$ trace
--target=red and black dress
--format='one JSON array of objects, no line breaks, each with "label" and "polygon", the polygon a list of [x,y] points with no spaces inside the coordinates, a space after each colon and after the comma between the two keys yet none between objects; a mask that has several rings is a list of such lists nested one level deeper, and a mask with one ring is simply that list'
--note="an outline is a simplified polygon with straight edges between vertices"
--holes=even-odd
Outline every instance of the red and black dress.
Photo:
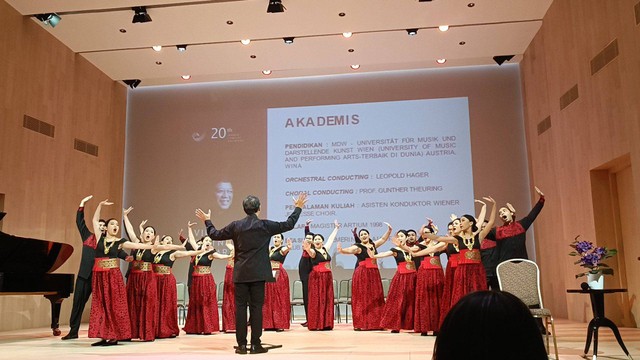
[{"label": "red and black dress", "polygon": [[263,329],[289,329],[291,312],[290,301],[289,278],[286,270],[284,269],[283,264],[287,255],[282,255],[283,246],[270,248],[270,258],[272,271],[276,282],[267,282],[265,285],[265,300],[263,308]]},{"label": "red and black dress", "polygon": [[[380,273],[375,258],[370,258],[367,252],[367,247],[361,243],[354,244],[362,251],[356,255],[358,261],[358,265],[354,272],[352,279],[352,299],[353,325],[355,330],[381,330],[380,321],[384,308],[385,302]],[[377,252],[374,245],[374,251]]]},{"label": "red and black dress", "polygon": [[461,298],[470,293],[481,290],[487,290],[486,273],[481,260],[480,247],[481,246],[478,234],[476,234],[470,239],[465,239],[459,236],[455,236],[458,240],[458,244],[460,251],[460,255],[458,261],[458,266],[455,273],[451,301],[451,306],[454,306]]},{"label": "red and black dress", "polygon": [[410,254],[399,248],[394,247],[390,249],[394,254],[394,258],[397,265],[397,270],[391,282],[382,317],[380,323],[380,327],[396,332],[400,330],[412,330],[414,327],[414,310],[416,286],[416,270],[415,265]]},{"label": "red and black dress", "polygon": [[208,335],[219,330],[219,320],[216,291],[216,285],[211,270],[212,259],[208,257],[217,251],[215,250],[193,257],[194,268],[192,275],[192,284],[189,288],[189,306],[185,323],[183,330],[188,334],[199,334]]},{"label": "red and black dress", "polygon": [[223,289],[222,312],[222,331],[224,332],[236,330],[235,323],[235,286],[233,280],[234,262],[234,258],[229,258],[225,270]]},{"label": "red and black dress", "polygon": [[177,311],[177,289],[175,276],[172,273],[172,267],[175,261],[171,259],[171,255],[176,251],[168,251],[163,253],[159,253],[154,256],[153,265],[153,273],[156,278],[158,298],[158,305],[156,335],[157,338],[170,338],[178,336],[180,331],[178,326]]},{"label": "red and black dress", "polygon": [[135,250],[134,255],[134,259],[126,286],[132,334],[132,338],[136,338],[146,341],[151,341],[155,339],[157,330],[158,296],[156,278],[153,273],[152,265],[154,257],[150,250]]},{"label": "red and black dress", "polygon": [[109,340],[124,340],[132,337],[127,298],[123,277],[119,267],[118,251],[120,246],[127,241],[123,239],[107,243],[102,236],[99,241],[92,246],[96,249],[92,280],[92,299],[88,337]]},{"label": "red and black dress", "polygon": [[458,265],[459,253],[458,244],[451,244],[447,244],[446,253],[448,256],[448,260],[445,272],[444,280],[444,284],[441,302],[441,306],[439,323],[441,326],[445,317],[452,305],[451,302],[455,273]]},{"label": "red and black dress", "polygon": [[309,330],[331,330],[334,326],[334,300],[333,279],[330,264],[331,257],[324,247],[320,250],[314,249],[316,256],[311,258],[312,270],[309,276],[309,299],[307,319],[307,325]]},{"label": "red and black dress", "polygon": [[[414,324],[414,331],[425,335],[428,331],[439,332],[441,306],[444,289],[444,274],[440,259],[441,251],[436,253],[421,257],[421,264],[417,273]],[[428,246],[421,244],[416,245],[422,250]]]}]

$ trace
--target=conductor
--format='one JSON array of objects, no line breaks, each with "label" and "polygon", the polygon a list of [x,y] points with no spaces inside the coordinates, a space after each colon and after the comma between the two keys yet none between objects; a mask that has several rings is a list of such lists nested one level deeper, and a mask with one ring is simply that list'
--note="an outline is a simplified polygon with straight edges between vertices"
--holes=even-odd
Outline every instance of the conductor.
[{"label": "conductor", "polygon": [[[253,354],[264,353],[269,351],[261,345],[261,339],[263,322],[262,309],[264,303],[265,281],[274,281],[269,256],[269,246],[270,240],[273,235],[286,232],[293,229],[307,200],[307,194],[302,192],[294,202],[295,208],[286,221],[281,222],[259,219],[260,209],[260,201],[256,196],[250,195],[243,200],[243,209],[247,216],[243,219],[234,221],[220,230],[216,229],[211,221],[211,209],[206,213],[200,209],[196,209],[196,216],[204,221],[208,235],[213,240],[222,240],[233,239],[235,251],[233,279],[235,287],[236,327],[236,340],[238,345],[235,352],[239,354]],[[247,347],[247,306],[248,304],[251,321],[251,338],[250,347]]]}]

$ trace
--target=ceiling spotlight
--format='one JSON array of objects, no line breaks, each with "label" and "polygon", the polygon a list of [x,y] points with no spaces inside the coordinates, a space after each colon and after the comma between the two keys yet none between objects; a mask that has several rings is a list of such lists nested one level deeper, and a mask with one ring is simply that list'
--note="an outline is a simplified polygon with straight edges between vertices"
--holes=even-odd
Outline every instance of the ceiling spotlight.
[{"label": "ceiling spotlight", "polygon": [[261,72],[265,75],[269,75],[273,72],[270,70],[264,70]]},{"label": "ceiling spotlight", "polygon": [[123,84],[124,83],[130,87],[132,89],[134,89],[140,85],[141,81],[140,79],[131,79],[127,80],[123,80]]},{"label": "ceiling spotlight", "polygon": [[294,41],[294,37],[284,37],[283,39],[286,44],[292,44]]},{"label": "ceiling spotlight", "polygon": [[157,52],[161,51],[162,50],[162,46],[160,45],[154,45],[156,46],[152,46],[152,49]]},{"label": "ceiling spotlight", "polygon": [[449,27],[449,25],[441,25],[440,24],[439,29],[441,32],[445,32],[448,31]]},{"label": "ceiling spotlight", "polygon": [[268,8],[267,9],[267,13],[280,13],[285,11],[286,9],[283,4],[281,0],[269,0]]},{"label": "ceiling spotlight", "polygon": [[430,2],[433,0],[419,0],[419,2]]},{"label": "ceiling spotlight", "polygon": [[505,61],[507,61],[511,60],[514,56],[515,55],[503,55],[499,56],[494,56],[493,59],[498,65],[502,65]]},{"label": "ceiling spotlight", "polygon": [[180,52],[185,52],[187,48],[187,45],[185,44],[181,45],[176,45],[177,50]]},{"label": "ceiling spotlight", "polygon": [[52,27],[54,27],[60,22],[61,18],[61,17],[54,13],[43,13],[45,14],[41,14],[35,15],[35,17],[46,25],[48,25]]},{"label": "ceiling spotlight", "polygon": [[191,75],[183,75],[180,77],[184,80],[189,80],[191,77]]},{"label": "ceiling spotlight", "polygon": [[243,45],[247,45],[250,44],[251,40],[249,39],[242,39],[241,42]]},{"label": "ceiling spotlight", "polygon": [[416,28],[412,28],[414,29],[406,29],[406,30],[408,34],[408,35],[413,36],[417,35],[418,29]]},{"label": "ceiling spotlight", "polygon": [[350,69],[356,70],[360,68],[360,65],[358,64],[354,64],[350,66],[352,68]]},{"label": "ceiling spotlight", "polygon": [[439,64],[444,64],[446,61],[446,59],[444,58],[440,59],[438,59],[435,61]]},{"label": "ceiling spotlight", "polygon": [[138,7],[132,7],[132,9],[135,13],[132,20],[132,23],[140,23],[151,22],[152,20],[147,11],[145,6],[140,6]]},{"label": "ceiling spotlight", "polygon": [[352,37],[353,33],[351,32],[343,32],[342,35],[344,38],[348,38]]}]

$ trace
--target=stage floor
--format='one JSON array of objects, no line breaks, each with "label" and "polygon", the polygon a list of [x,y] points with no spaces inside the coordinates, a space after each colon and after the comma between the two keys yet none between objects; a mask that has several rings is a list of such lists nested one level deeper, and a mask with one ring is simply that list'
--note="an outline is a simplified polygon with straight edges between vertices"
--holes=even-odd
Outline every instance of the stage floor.
[{"label": "stage floor", "polygon": [[[435,338],[431,336],[424,337],[414,333],[406,333],[392,334],[384,331],[358,332],[353,331],[351,324],[338,323],[333,331],[310,332],[298,322],[292,323],[291,330],[278,333],[274,332],[263,332],[262,343],[281,344],[282,348],[272,350],[265,354],[253,355],[238,355],[234,354],[235,335],[222,333],[208,336],[188,335],[183,334],[175,339],[163,339],[152,342],[123,342],[116,346],[104,347],[93,347],[89,345],[97,339],[87,339],[87,324],[82,325],[79,339],[64,341],[51,335],[50,329],[42,328],[16,331],[0,332],[0,359],[47,359],[51,360],[96,359],[122,360],[134,358],[138,360],[157,359],[177,360],[184,359],[197,360],[224,359],[237,358],[241,356],[259,356],[262,360],[301,357],[305,360],[337,359],[348,360],[369,360],[373,357],[398,360],[421,360],[430,359]],[[586,334],[586,324],[556,319],[556,327],[560,359],[580,359],[585,344]],[[599,332],[599,359],[627,359],[617,342],[609,328],[602,328]],[[622,338],[633,357],[640,359],[640,328],[620,328]],[[62,328],[64,335],[68,329]]]}]

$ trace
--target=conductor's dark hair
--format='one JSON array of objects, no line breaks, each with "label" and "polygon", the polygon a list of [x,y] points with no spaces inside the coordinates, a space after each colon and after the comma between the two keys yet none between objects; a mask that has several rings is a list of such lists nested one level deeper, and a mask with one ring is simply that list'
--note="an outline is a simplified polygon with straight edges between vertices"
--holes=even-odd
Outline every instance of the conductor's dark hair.
[{"label": "conductor's dark hair", "polygon": [[260,201],[258,197],[252,195],[248,195],[243,201],[243,206],[244,212],[248,215],[249,215],[257,213],[260,209]]},{"label": "conductor's dark hair", "polygon": [[[539,360],[548,359],[543,340],[538,327],[528,307],[519,299],[510,293],[498,291],[479,291],[468,294],[457,302],[445,317],[434,345],[433,360],[447,360],[468,359],[481,360],[490,359],[509,360],[513,359],[532,360]],[[465,339],[463,347],[460,343],[460,339]]]}]

